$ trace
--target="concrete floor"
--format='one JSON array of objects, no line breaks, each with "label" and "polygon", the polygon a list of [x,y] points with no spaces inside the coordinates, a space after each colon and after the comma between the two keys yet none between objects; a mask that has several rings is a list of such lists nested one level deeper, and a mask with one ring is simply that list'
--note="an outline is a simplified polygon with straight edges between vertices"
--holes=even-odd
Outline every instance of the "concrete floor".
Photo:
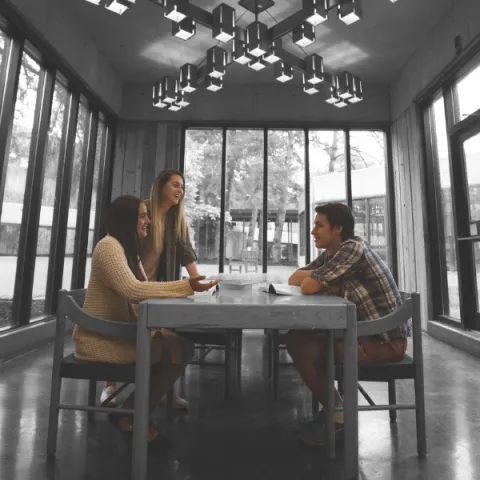
[{"label": "concrete floor", "polygon": [[[153,445],[149,447],[149,478],[167,480],[281,480],[340,479],[342,474],[342,451],[334,462],[327,460],[323,452],[300,445],[296,439],[297,426],[310,415],[310,396],[291,366],[281,367],[280,398],[276,403],[272,402],[266,375],[262,333],[245,332],[241,390],[228,403],[222,399],[223,369],[215,366],[190,366],[178,390],[190,400],[191,410],[188,416],[178,414],[168,423],[162,408],[157,409],[154,421],[172,443],[171,449]],[[416,456],[414,412],[399,411],[397,425],[390,425],[387,412],[361,412],[360,417],[360,457],[362,478],[379,480],[400,479],[471,480],[480,478],[480,411],[478,407],[480,395],[479,360],[426,336],[424,336],[428,443],[428,459],[423,461]],[[0,480],[101,480],[130,478],[131,450],[128,441],[100,415],[89,425],[83,412],[61,412],[57,454],[55,461],[47,461],[45,455],[51,370],[52,346],[47,346],[0,366]],[[86,402],[87,384],[79,381],[64,381],[63,402]],[[412,402],[413,388],[411,380],[397,385],[398,401]],[[381,402],[386,402],[386,391],[383,385],[369,384],[367,390]]]}]

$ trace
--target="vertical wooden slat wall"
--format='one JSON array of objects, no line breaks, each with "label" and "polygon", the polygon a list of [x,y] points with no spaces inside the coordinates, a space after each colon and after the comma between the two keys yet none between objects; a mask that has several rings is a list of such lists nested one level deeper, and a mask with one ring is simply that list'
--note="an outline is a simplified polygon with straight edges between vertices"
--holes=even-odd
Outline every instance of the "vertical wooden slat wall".
[{"label": "vertical wooden slat wall", "polygon": [[114,167],[112,183],[112,199],[124,194],[130,194],[143,198],[147,197],[156,174],[165,168],[178,168],[180,161],[181,125],[174,123],[137,122],[119,122],[117,129]]},{"label": "vertical wooden slat wall", "polygon": [[398,279],[401,290],[408,291],[416,291],[420,293],[422,306],[422,326],[426,329],[431,298],[429,298],[430,284],[428,273],[428,246],[427,209],[424,183],[425,177],[422,149],[420,121],[414,104],[392,125],[391,133],[392,141],[392,154],[397,222]]}]

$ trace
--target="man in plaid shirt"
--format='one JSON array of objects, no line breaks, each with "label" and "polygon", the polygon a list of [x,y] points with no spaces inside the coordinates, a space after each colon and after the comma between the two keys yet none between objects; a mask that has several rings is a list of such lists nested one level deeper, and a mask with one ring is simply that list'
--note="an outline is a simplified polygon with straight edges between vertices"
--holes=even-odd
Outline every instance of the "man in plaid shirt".
[{"label": "man in plaid shirt", "polygon": [[[341,296],[356,304],[358,321],[365,321],[377,319],[394,311],[401,303],[400,293],[388,268],[375,251],[362,238],[354,236],[354,217],[349,207],[339,202],[317,206],[314,226],[312,233],[317,248],[323,248],[324,252],[315,260],[308,265],[296,271],[289,279],[289,285],[299,285],[303,294],[313,294],[323,292]],[[325,377],[325,345],[323,333],[312,330],[291,330],[287,337],[287,349],[297,369],[305,382],[317,399],[322,403],[326,400],[324,387]],[[407,345],[406,327],[399,327],[380,336],[358,338],[358,361],[368,363],[383,363],[399,361],[403,358]],[[299,434],[300,440],[312,446],[323,446],[325,442],[325,418],[322,410],[313,420],[302,427]],[[343,412],[335,412],[335,418],[337,434],[343,433]],[[335,353],[336,361],[341,362],[343,358],[343,343],[340,339],[335,345]],[[336,391],[336,405],[341,406],[341,398]]]}]

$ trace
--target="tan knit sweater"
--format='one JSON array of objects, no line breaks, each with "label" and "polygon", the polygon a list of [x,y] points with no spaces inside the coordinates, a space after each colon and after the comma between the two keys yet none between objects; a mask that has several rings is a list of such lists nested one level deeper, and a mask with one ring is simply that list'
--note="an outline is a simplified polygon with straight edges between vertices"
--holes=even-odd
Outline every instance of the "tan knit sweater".
[{"label": "tan knit sweater", "polygon": [[[180,298],[194,294],[188,280],[168,282],[140,282],[134,275],[128,265],[122,245],[114,238],[108,235],[97,244],[93,254],[90,279],[83,309],[91,316],[108,320],[135,323],[137,318],[131,305],[150,298]],[[75,358],[93,361],[115,363],[134,363],[136,359],[135,342],[110,338],[95,334],[75,325],[73,336],[75,344]]]}]

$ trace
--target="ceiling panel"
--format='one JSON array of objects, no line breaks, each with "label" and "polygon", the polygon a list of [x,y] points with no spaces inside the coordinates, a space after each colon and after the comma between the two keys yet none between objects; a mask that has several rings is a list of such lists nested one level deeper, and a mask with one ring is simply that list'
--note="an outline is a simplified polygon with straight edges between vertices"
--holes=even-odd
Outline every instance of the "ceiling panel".
[{"label": "ceiling panel", "polygon": [[[302,50],[288,37],[284,37],[283,45],[286,50],[300,57],[316,52],[324,58],[325,70],[336,73],[346,69],[361,77],[365,83],[390,84],[452,2],[452,0],[400,0],[393,4],[388,0],[363,0],[363,20],[350,26],[345,25],[331,14],[328,21],[316,27],[316,43]],[[167,74],[177,75],[180,66],[188,62],[200,65],[204,61],[207,49],[217,43],[209,29],[197,24],[197,34],[186,42],[171,36],[171,21],[163,17],[164,10],[148,0],[139,0],[131,10],[120,16],[107,11],[83,0],[53,0],[61,1],[74,11],[81,27],[88,33],[122,79],[127,82],[150,83]],[[233,65],[228,68],[225,84],[233,83],[274,82],[272,66],[258,73],[245,66]],[[259,15],[259,20],[271,26],[299,10],[303,0],[277,0],[271,9]],[[236,0],[222,0],[236,9],[240,25],[245,27],[254,20],[254,15],[239,6]],[[191,2],[209,11],[223,1],[196,0]]]}]

